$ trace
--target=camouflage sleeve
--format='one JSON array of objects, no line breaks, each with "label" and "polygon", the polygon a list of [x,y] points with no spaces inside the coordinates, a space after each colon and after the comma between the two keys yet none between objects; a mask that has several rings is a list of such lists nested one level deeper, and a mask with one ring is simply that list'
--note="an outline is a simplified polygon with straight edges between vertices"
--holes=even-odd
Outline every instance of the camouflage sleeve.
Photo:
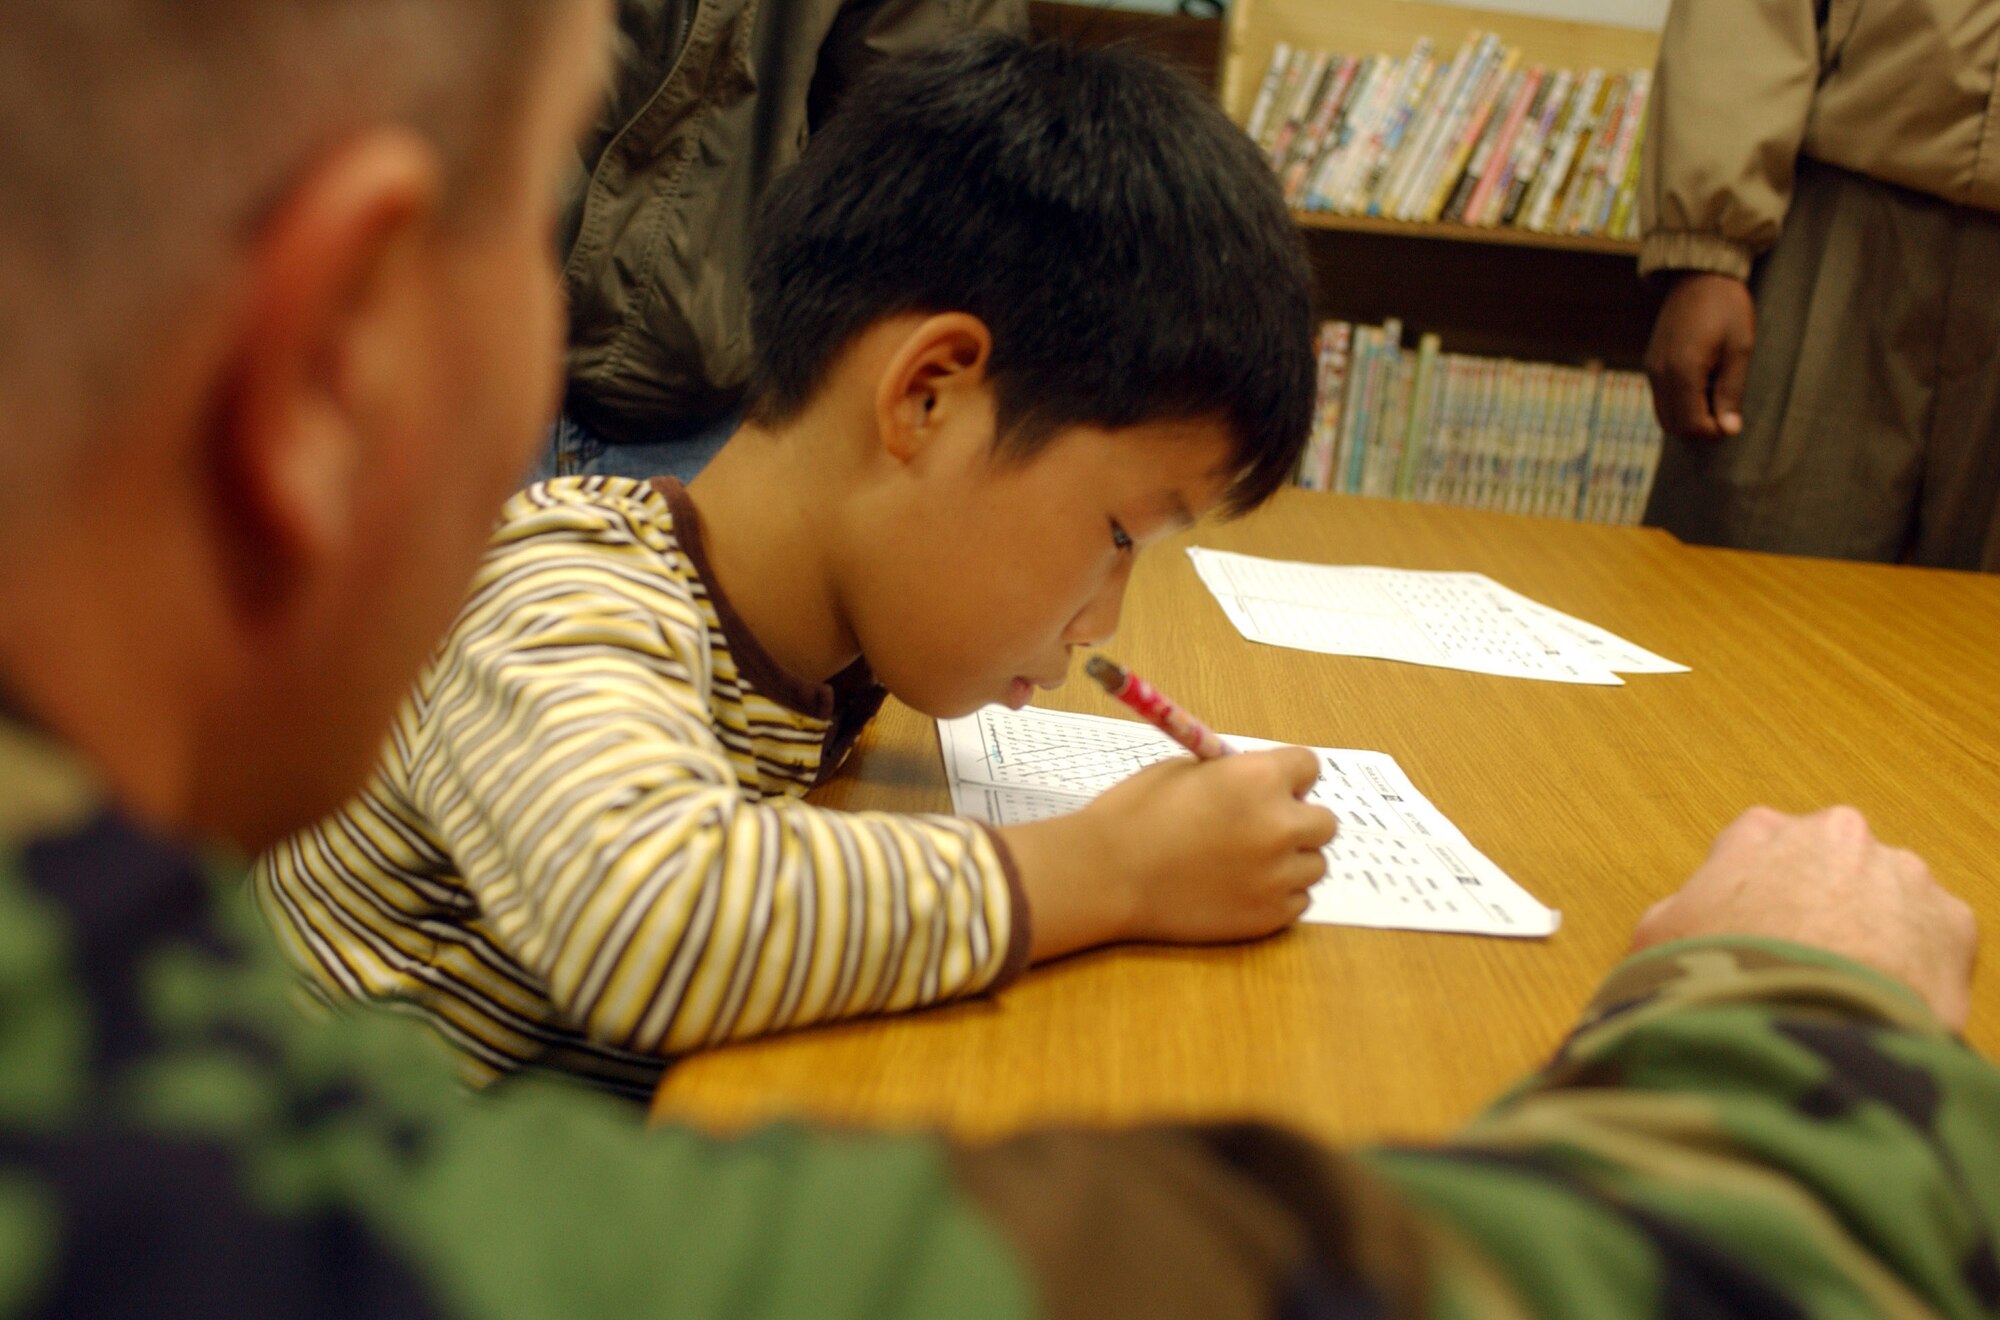
[{"label": "camouflage sleeve", "polygon": [[1665,946],[1620,966],[1552,1061],[1446,1146],[1337,1156],[1264,1128],[1216,1128],[1035,1136],[961,1156],[961,1177],[1033,1270],[1048,1314],[1546,1316],[1681,1315],[2000,1315],[2000,1071],[1954,1038],[1910,992],[1831,955],[1771,942],[1728,940]]},{"label": "camouflage sleeve", "polygon": [[357,1011],[308,1022],[291,1004],[291,979],[234,877],[209,885],[185,858],[106,818],[11,849],[5,833],[19,805],[0,792],[0,1316],[431,1317],[1017,1317],[1030,1313],[1027,1279],[952,1181],[944,1143],[926,1136],[843,1136],[779,1127],[727,1142],[683,1130],[646,1132],[639,1110],[600,1094],[549,1082],[510,1083],[475,1097],[456,1085],[435,1042],[393,1014]]}]

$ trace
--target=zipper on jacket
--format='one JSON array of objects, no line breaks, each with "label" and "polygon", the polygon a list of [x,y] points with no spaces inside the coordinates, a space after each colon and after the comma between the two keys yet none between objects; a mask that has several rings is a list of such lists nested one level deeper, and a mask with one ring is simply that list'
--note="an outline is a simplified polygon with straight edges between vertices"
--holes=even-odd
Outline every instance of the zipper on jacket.
[{"label": "zipper on jacket", "polygon": [[[695,14],[699,8],[699,0],[697,2],[683,6],[673,45],[673,55],[670,61],[667,81],[671,81],[673,72],[677,70],[686,46],[692,27]],[[1826,0],[1820,0],[1823,24]]]},{"label": "zipper on jacket", "polygon": [[578,217],[576,235],[569,252],[563,253],[562,272],[565,281],[569,279],[571,262],[586,233],[597,197],[601,174],[635,124],[645,118],[675,80],[685,61],[692,30],[703,6],[715,0],[696,0],[684,7],[677,28],[674,53],[665,74],[643,104],[624,122],[599,154],[583,192],[582,212]]}]

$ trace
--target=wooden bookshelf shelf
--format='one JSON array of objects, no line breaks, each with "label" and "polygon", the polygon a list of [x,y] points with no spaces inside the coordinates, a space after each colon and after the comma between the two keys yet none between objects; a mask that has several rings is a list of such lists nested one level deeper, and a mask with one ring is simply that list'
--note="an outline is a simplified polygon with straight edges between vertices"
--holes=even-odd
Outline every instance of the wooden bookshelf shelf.
[{"label": "wooden bookshelf shelf", "polygon": [[[1542,233],[1533,230],[1294,211],[1314,268],[1317,312],[1321,317],[1372,326],[1397,317],[1411,340],[1425,331],[1439,333],[1446,351],[1573,365],[1594,362],[1622,369],[1639,368],[1662,294],[1637,277],[1638,244],[1627,238]],[[1404,57],[1419,37],[1429,38],[1444,59],[1473,31],[1492,31],[1526,61],[1552,68],[1628,72],[1654,65],[1658,34],[1612,25],[1551,20],[1431,0],[1231,0],[1225,18],[1220,100],[1235,122],[1245,123],[1277,42],[1316,50]]]},{"label": "wooden bookshelf shelf", "polygon": [[1489,244],[1569,252],[1582,252],[1635,259],[1639,250],[1638,242],[1596,235],[1551,234],[1509,227],[1471,226],[1439,222],[1411,222],[1375,217],[1353,216],[1324,211],[1294,211],[1295,223],[1308,230],[1375,234],[1407,238]]}]

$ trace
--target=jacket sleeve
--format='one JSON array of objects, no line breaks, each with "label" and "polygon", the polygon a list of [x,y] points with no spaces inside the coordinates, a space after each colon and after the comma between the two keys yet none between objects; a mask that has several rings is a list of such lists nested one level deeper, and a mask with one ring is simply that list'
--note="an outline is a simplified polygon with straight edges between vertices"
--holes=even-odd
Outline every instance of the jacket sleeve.
[{"label": "jacket sleeve", "polygon": [[1783,944],[1729,939],[1664,947],[1621,966],[1553,1061],[1446,1146],[1336,1156],[1269,1129],[1240,1127],[1032,1137],[960,1157],[962,1177],[1037,1278],[1051,1316],[1144,1313],[1140,1307],[1101,1308],[1092,1298],[1152,1298],[1162,1315],[1351,1314],[1524,1316],[1901,1314],[1990,1315],[2000,1309],[2000,1072],[1955,1038],[1908,992],[1830,955]]},{"label": "jacket sleeve", "polygon": [[498,941],[541,978],[553,1002],[596,1040],[637,1051],[667,1054],[819,1021],[912,1008],[988,989],[1026,964],[1028,912],[1004,846],[982,826],[953,817],[831,812],[788,799],[752,800],[743,789],[705,709],[715,661],[695,605],[678,579],[650,570],[614,514],[588,505],[560,506],[509,521],[466,610],[421,689],[408,792],[442,839]]},{"label": "jacket sleeve", "polygon": [[1819,37],[1812,0],[1674,0],[1662,35],[1642,160],[1640,272],[1701,269],[1747,279],[1752,261],[1774,244],[1790,201],[1796,158],[1805,133],[1820,68]]},{"label": "jacket sleeve", "polygon": [[842,8],[822,44],[809,99],[809,120],[815,130],[837,105],[842,93],[875,61],[920,49],[972,28],[985,28],[1024,36],[1028,34],[1027,0],[850,0]]}]

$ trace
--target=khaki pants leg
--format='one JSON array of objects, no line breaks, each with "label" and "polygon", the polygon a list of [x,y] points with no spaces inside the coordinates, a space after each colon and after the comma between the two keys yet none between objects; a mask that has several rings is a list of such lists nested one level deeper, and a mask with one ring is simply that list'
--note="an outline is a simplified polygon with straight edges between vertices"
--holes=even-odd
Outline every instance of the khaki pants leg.
[{"label": "khaki pants leg", "polygon": [[1910,562],[1934,566],[2000,572],[2000,214],[1963,211],[1954,244],[1930,430],[1916,522],[1907,557]]},{"label": "khaki pants leg", "polygon": [[1646,519],[1692,542],[1820,556],[1981,566],[1993,543],[1993,510],[2000,487],[2000,409],[1993,377],[2000,345],[2000,219],[1802,159],[1795,195],[1781,238],[1752,277],[1760,323],[1746,387],[1744,433],[1717,443],[1668,440]]}]

